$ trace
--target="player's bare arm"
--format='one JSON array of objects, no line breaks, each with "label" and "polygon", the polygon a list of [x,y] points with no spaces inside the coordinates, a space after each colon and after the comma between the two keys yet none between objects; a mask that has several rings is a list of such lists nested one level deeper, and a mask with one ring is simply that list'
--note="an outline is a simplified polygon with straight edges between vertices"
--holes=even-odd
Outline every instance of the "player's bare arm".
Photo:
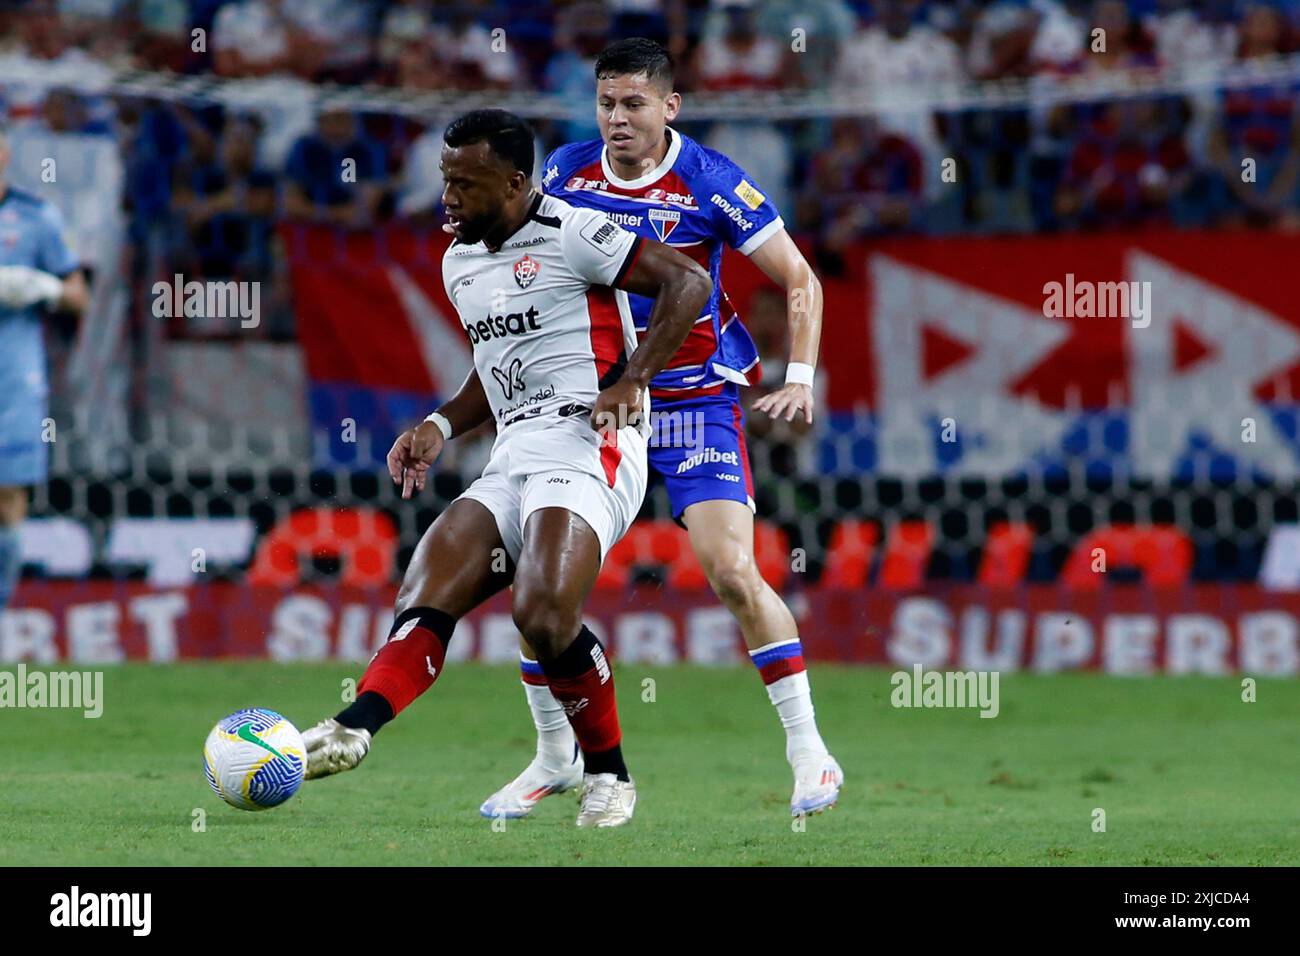
[{"label": "player's bare arm", "polygon": [[611,422],[626,423],[630,415],[642,409],[644,393],[652,378],[662,370],[683,342],[707,304],[712,293],[712,283],[707,272],[690,258],[664,245],[646,241],[620,287],[625,291],[654,298],[655,303],[649,318],[647,335],[630,356],[623,375],[598,395],[591,416],[592,427],[599,429]]},{"label": "player's bare arm", "polygon": [[793,374],[788,371],[786,385],[753,402],[754,409],[789,422],[801,411],[808,424],[813,422],[814,397],[811,383],[798,380],[800,367],[806,372],[816,367],[822,323],[823,297],[820,281],[786,230],[779,230],[751,254],[750,258],[765,274],[786,291],[791,344],[789,359]]},{"label": "player's bare arm", "polygon": [[[390,475],[394,482],[402,486],[402,497],[407,500],[416,492],[422,491],[426,485],[428,471],[441,452],[447,439],[442,430],[434,421],[426,420],[398,437],[388,455],[387,462]],[[450,435],[464,434],[492,418],[492,413],[476,369],[471,370],[462,385],[449,401],[439,408],[438,413],[450,424]]]}]

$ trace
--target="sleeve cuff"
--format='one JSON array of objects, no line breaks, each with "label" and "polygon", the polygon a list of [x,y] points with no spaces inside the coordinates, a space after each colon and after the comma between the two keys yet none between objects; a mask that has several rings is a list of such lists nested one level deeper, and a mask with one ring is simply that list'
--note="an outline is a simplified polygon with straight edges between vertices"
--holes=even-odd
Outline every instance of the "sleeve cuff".
[{"label": "sleeve cuff", "polygon": [[644,239],[639,236],[634,236],[634,240],[628,251],[622,264],[610,285],[614,287],[620,287],[639,255],[643,247]]},{"label": "sleeve cuff", "polygon": [[762,228],[736,249],[742,254],[748,256],[754,252],[778,231],[784,228],[784,223],[781,217],[777,216],[774,220]]}]

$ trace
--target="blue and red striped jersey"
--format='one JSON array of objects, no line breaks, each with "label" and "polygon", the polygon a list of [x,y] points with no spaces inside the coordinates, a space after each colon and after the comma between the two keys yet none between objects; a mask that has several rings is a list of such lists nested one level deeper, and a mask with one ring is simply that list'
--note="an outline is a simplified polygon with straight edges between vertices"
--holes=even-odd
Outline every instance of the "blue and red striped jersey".
[{"label": "blue and red striped jersey", "polygon": [[[661,164],[636,180],[621,179],[609,165],[603,142],[599,139],[561,146],[544,161],[542,185],[544,191],[571,204],[600,210],[625,229],[674,247],[707,268],[715,289],[706,310],[668,365],[652,382],[651,401],[674,402],[719,394],[727,382],[752,386],[760,377],[758,350],[723,289],[720,276],[724,243],[748,256],[784,226],[781,216],[752,179],[734,161],[669,128],[669,148]],[[645,335],[653,299],[617,291],[620,308],[629,310],[639,340]]]}]

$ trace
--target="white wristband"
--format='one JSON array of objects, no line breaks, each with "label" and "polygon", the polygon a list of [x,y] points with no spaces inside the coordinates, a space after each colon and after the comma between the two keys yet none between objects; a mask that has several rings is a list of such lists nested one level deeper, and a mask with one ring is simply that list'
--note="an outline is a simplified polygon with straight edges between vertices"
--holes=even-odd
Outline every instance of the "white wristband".
[{"label": "white wristband", "polygon": [[432,422],[439,430],[442,434],[445,440],[449,440],[452,436],[452,427],[448,419],[436,411],[426,417],[425,422]]},{"label": "white wristband", "polygon": [[814,383],[814,368],[811,364],[799,362],[789,362],[786,367],[785,384],[798,384],[812,387]]}]

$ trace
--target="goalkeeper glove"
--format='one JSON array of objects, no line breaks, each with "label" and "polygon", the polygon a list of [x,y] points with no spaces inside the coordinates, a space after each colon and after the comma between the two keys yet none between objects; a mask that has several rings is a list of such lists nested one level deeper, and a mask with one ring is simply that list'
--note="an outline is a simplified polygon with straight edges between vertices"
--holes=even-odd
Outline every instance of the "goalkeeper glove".
[{"label": "goalkeeper glove", "polygon": [[6,306],[10,308],[24,308],[40,303],[53,307],[62,296],[63,282],[58,277],[44,271],[25,266],[0,266],[0,306]]}]

